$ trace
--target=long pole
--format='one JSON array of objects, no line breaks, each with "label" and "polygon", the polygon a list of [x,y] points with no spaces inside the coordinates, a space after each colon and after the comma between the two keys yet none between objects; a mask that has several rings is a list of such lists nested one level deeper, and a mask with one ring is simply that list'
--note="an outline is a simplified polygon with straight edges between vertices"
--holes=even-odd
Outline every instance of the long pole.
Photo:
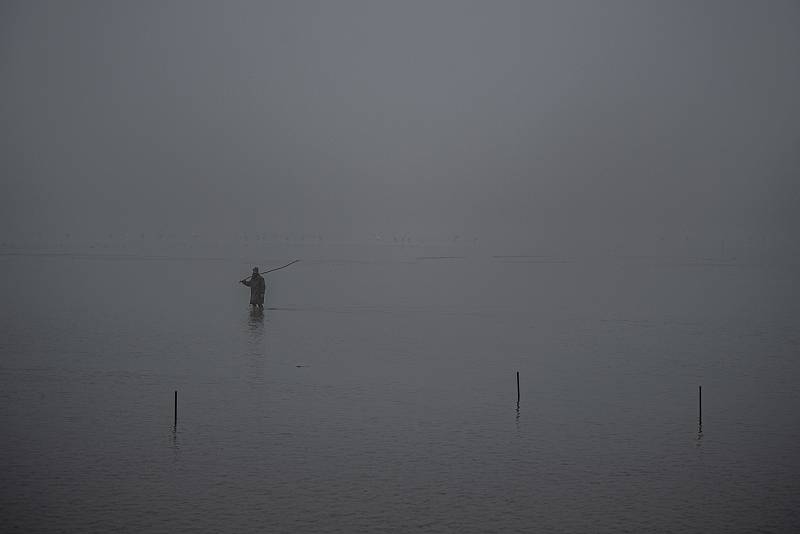
[{"label": "long pole", "polygon": [[517,391],[518,395],[518,404],[520,401],[520,393],[519,376],[519,372],[516,372]]},{"label": "long pole", "polygon": [[[258,274],[265,274],[279,270],[287,267],[291,265],[300,261],[299,259],[298,259],[280,267],[275,268]],[[246,278],[244,279],[246,280],[252,277],[252,274]]]},{"label": "long pole", "polygon": [[177,391],[174,391],[174,427],[176,430],[177,424]]}]

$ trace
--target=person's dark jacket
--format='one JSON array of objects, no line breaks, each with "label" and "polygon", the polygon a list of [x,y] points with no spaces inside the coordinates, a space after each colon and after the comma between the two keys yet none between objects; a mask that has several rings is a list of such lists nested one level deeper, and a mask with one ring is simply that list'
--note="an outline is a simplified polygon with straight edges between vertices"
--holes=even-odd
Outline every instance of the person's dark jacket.
[{"label": "person's dark jacket", "polygon": [[243,281],[244,285],[249,286],[251,291],[250,302],[251,305],[263,305],[264,303],[266,287],[265,279],[259,274],[255,274],[248,280]]}]

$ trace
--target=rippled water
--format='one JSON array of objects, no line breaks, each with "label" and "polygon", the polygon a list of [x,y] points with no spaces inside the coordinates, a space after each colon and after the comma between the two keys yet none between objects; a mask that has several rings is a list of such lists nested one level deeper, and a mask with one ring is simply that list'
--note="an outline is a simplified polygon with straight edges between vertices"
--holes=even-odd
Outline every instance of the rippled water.
[{"label": "rippled water", "polygon": [[[261,316],[248,310],[248,290],[237,284],[252,264],[240,260],[8,255],[0,257],[0,429],[0,489],[4,530],[32,531],[429,532],[709,532],[798,531],[800,487],[800,293],[795,267],[642,260],[549,260],[471,255],[461,258],[433,258],[424,254],[382,254],[322,253],[268,277],[268,308]],[[698,385],[703,385],[702,433],[698,432]],[[173,393],[178,390],[178,425],[173,432]],[[284,256],[261,262],[262,269],[292,259]],[[517,406],[515,372],[520,371],[521,401]]]}]

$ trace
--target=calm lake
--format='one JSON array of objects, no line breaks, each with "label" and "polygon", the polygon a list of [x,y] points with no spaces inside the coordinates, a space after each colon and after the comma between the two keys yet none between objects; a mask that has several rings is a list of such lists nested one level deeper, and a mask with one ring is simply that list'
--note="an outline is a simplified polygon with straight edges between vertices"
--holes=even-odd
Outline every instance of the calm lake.
[{"label": "calm lake", "polygon": [[[0,256],[0,490],[3,530],[25,532],[655,532],[800,532],[800,286],[797,266],[650,258],[579,259],[461,253],[448,257],[409,247],[319,247],[254,253],[251,258],[57,254],[4,254]],[[267,308],[262,315],[249,311],[249,290],[237,283],[257,264],[264,270],[297,258],[302,262],[267,276]],[[178,390],[178,428],[173,429],[173,393]],[[698,386],[702,386],[702,430],[698,423]],[[517,405],[516,372],[520,373],[520,401]]]}]

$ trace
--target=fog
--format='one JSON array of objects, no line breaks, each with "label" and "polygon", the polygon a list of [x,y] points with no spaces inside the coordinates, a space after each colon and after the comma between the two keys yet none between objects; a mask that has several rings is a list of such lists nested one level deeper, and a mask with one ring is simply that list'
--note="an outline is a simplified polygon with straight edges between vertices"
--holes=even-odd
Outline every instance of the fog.
[{"label": "fog", "polygon": [[798,252],[793,235],[799,219],[800,77],[800,5],[796,2],[649,2],[641,1],[570,2],[366,1],[316,2],[104,2],[2,2],[0,13],[0,234],[5,246],[36,241],[32,236],[237,236],[254,231],[272,235],[314,236],[319,240],[368,242],[401,238],[416,242],[463,240],[479,244],[512,243],[527,250],[564,248],[631,252],[648,251],[659,241],[679,250],[688,241],[716,251],[721,241],[742,249],[772,247]]},{"label": "fog", "polygon": [[[800,532],[800,388],[800,239],[800,2],[776,0],[316,0],[0,0],[0,497],[3,525],[18,532],[652,532]],[[256,266],[265,276],[264,293],[242,284]]]}]

